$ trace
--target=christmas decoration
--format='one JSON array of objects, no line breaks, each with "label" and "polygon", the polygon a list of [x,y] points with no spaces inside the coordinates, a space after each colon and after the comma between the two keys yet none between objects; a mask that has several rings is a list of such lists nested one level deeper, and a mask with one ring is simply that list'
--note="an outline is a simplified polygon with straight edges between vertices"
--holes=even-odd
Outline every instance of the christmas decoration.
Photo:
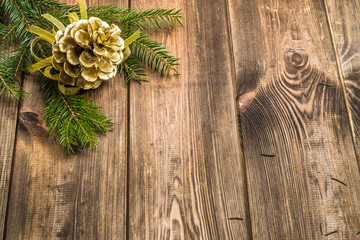
[{"label": "christmas decoration", "polygon": [[[144,63],[164,75],[169,76],[169,71],[180,72],[176,67],[178,59],[174,57],[158,42],[151,40],[150,36],[139,31],[146,29],[157,28],[173,28],[177,25],[181,25],[182,15],[181,11],[164,9],[137,11],[129,9],[121,9],[115,6],[109,5],[86,8],[85,0],[79,0],[79,6],[73,6],[52,0],[26,0],[10,0],[0,2],[0,77],[0,94],[6,93],[14,99],[20,99],[24,97],[24,93],[20,87],[19,80],[16,76],[18,72],[32,73],[38,71],[42,73],[39,80],[41,89],[44,93],[46,107],[44,111],[44,118],[47,122],[50,134],[58,140],[66,152],[73,153],[75,148],[88,148],[92,149],[99,144],[96,133],[105,133],[111,130],[113,123],[99,112],[99,107],[95,106],[90,99],[80,94],[85,90],[98,88],[104,81],[110,81],[117,74],[122,74],[127,84],[131,79],[140,83],[145,81],[146,73],[144,69]],[[8,58],[7,50],[15,38],[21,42]]]}]

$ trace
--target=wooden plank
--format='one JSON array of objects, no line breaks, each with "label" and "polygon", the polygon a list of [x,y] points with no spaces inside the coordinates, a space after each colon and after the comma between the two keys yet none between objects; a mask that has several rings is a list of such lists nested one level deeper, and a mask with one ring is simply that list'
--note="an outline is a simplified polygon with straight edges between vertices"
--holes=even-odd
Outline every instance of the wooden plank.
[{"label": "wooden plank", "polygon": [[0,125],[0,133],[1,138],[0,143],[0,238],[1,240],[4,233],[5,218],[6,216],[6,211],[8,199],[8,194],[10,182],[10,178],[12,166],[12,162],[14,150],[16,129],[17,122],[18,104],[13,102],[8,96],[2,95],[0,98],[0,114],[1,118]]},{"label": "wooden plank", "polygon": [[[248,184],[250,212],[252,225],[252,234],[254,239],[322,239],[320,225],[324,234],[337,230],[327,238],[334,239],[355,239],[360,225],[359,213],[360,209],[360,181],[342,89],[328,27],[323,2],[314,0],[298,1],[267,1],[263,0],[249,1],[229,0],[230,18],[236,70],[238,102]],[[262,153],[277,155],[273,157],[260,156]],[[345,182],[346,186],[330,178],[335,178]],[[331,84],[330,87],[321,83]]]},{"label": "wooden plank", "polygon": [[[0,184],[0,239],[2,239],[4,234],[5,223],[9,192],[11,174],[14,149],[16,138],[17,117],[19,105],[19,101],[13,101],[5,92],[0,98],[0,114],[1,118],[0,123]],[[5,18],[3,24],[7,25],[9,20]],[[16,43],[14,43],[8,53],[10,54],[11,50],[13,50]]]},{"label": "wooden plank", "polygon": [[[95,102],[103,108],[103,113],[113,119],[116,123],[114,131],[105,136],[101,136],[101,146],[93,151],[84,151],[72,156],[64,154],[56,141],[50,141],[42,117],[44,105],[36,81],[36,77],[25,77],[24,82],[24,89],[30,93],[21,108],[19,116],[20,122],[17,139],[11,190],[10,195],[6,234],[7,239],[121,239],[126,233],[125,223],[126,217],[126,180],[127,158],[126,121],[128,90],[121,77],[117,77],[103,85],[95,91],[88,91],[87,95],[93,97]],[[106,1],[127,8],[127,1],[114,1]],[[105,1],[88,1],[88,4],[103,4]],[[68,3],[76,4],[78,2],[69,0]]]},{"label": "wooden plank", "polygon": [[[172,31],[158,31],[154,38],[166,44],[167,48],[176,56],[181,58],[180,67],[182,74],[169,79],[163,78],[158,74],[151,74],[147,79],[151,82],[140,85],[131,83],[130,90],[130,141],[128,227],[129,239],[250,239],[245,184],[242,159],[242,152],[240,147],[235,108],[233,83],[231,71],[231,60],[225,1],[206,0],[192,1],[182,0],[174,2],[162,0],[131,0],[131,8],[144,9],[162,7],[184,9],[186,21],[185,26]],[[228,219],[232,217],[242,217],[243,221]]]},{"label": "wooden plank", "polygon": [[360,49],[360,23],[359,25],[360,6],[359,2],[351,0],[347,1],[340,1],[324,0],[327,4],[328,16],[331,26],[336,46],[336,49],[344,80],[344,84],[346,87],[346,93],[352,119],[355,138],[357,145],[357,150],[360,151],[359,146],[360,127],[359,92],[360,62],[360,57],[359,53]]}]

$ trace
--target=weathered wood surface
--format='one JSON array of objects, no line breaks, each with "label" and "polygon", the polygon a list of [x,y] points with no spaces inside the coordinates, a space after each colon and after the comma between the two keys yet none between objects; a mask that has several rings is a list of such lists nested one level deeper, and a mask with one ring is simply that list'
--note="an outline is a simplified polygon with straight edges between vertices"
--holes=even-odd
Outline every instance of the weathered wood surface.
[{"label": "weathered wood surface", "polygon": [[8,197],[8,193],[10,184],[10,178],[12,166],[13,152],[14,154],[15,137],[17,121],[18,103],[14,104],[8,96],[2,95],[4,96],[0,96],[0,114],[1,118],[0,123],[0,134],[1,138],[0,143],[0,240],[4,233],[4,229]]},{"label": "weathered wood surface", "polygon": [[360,17],[360,3],[354,0],[342,1],[326,0],[330,23],[332,28],[332,32],[334,37],[336,48],[340,62],[341,70],[343,75],[347,98],[350,109],[351,116],[353,121],[353,125],[355,136],[355,140],[357,144],[357,150],[360,151],[359,147],[360,127],[360,100],[359,96],[360,90],[360,27],[359,21]]},{"label": "weathered wood surface", "polygon": [[181,58],[180,65],[181,75],[165,79],[154,73],[147,78],[151,81],[142,85],[130,84],[130,141],[128,226],[129,230],[129,239],[250,239],[250,225],[248,220],[241,221],[227,220],[232,217],[239,217],[247,219],[247,203],[242,158],[238,132],[231,65],[230,39],[228,34],[226,1],[208,0],[189,1],[183,0],[174,2],[162,0],[153,1],[145,0],[131,0],[131,8],[142,9],[162,7],[184,9],[186,21],[185,26],[174,31],[159,33],[154,36],[158,41],[165,43],[168,49]]},{"label": "weathered wood surface", "polygon": [[[355,239],[360,225],[360,219],[358,215],[360,211],[360,181],[343,93],[326,18],[323,2],[314,0],[304,1],[244,1],[229,0],[230,19],[236,72],[238,102],[248,184],[249,202],[253,239],[321,239],[320,225],[325,233],[338,230],[327,239]],[[335,178],[347,182],[347,187],[331,179]],[[259,154],[275,154],[275,157],[264,157]],[[325,87],[319,83],[333,84]]]},{"label": "weathered wood surface", "polygon": [[[8,196],[9,191],[13,157],[16,138],[17,117],[19,105],[17,101],[12,101],[10,97],[3,94],[0,98],[0,164],[0,240],[4,234],[4,229],[5,225],[7,208]],[[4,21],[3,24],[7,24],[8,20],[1,17],[0,21]],[[19,74],[19,78],[21,79],[21,74]]]},{"label": "weathered wood surface", "polygon": [[[120,76],[102,85],[98,90],[87,92],[97,104],[103,107],[103,112],[117,123],[113,132],[101,137],[101,145],[95,151],[81,152],[71,156],[64,154],[56,141],[51,141],[46,132],[45,124],[41,118],[44,106],[35,77],[25,77],[24,82],[24,90],[30,93],[20,110],[19,117],[20,124],[18,128],[11,187],[6,228],[6,239],[122,239],[126,234],[126,200],[127,142],[126,138],[127,126],[127,87]],[[88,5],[110,3],[123,7],[127,7],[127,1],[87,1]],[[76,4],[76,1],[69,0],[68,3]]]},{"label": "weathered wood surface", "polygon": [[[155,31],[154,37],[180,58],[181,75],[166,79],[152,73],[148,78],[150,83],[125,85],[121,77],[117,77],[97,90],[88,92],[95,102],[104,107],[103,112],[117,123],[113,132],[101,138],[101,146],[91,152],[80,152],[72,156],[65,155],[55,141],[49,139],[45,124],[41,118],[44,106],[35,77],[24,77],[24,90],[31,93],[18,113],[17,108],[0,98],[0,133],[0,235],[6,213],[5,239],[291,239],[322,239],[320,225],[324,234],[338,230],[326,239],[355,239],[360,229],[360,178],[339,70],[343,72],[355,135],[358,139],[360,131],[360,118],[358,93],[359,57],[359,3],[354,0],[345,1],[325,0],[330,11],[327,16],[323,1],[205,0],[171,2],[163,0],[89,0],[88,5],[109,3],[139,9],[158,8],[181,8],[185,13],[186,25],[173,31]],[[342,68],[338,70],[327,19],[331,24]],[[228,220],[232,217],[241,217],[244,221]],[[259,154],[275,154],[275,157],[264,157]],[[331,178],[346,182],[345,186]],[[65,0],[75,5],[76,0]]]}]

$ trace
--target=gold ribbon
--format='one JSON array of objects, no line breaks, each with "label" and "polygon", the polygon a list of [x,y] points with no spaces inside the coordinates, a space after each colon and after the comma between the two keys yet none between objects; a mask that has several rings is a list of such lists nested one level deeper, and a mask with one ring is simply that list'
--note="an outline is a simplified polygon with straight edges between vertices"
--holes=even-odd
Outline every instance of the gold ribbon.
[{"label": "gold ribbon", "polygon": [[46,67],[43,73],[43,75],[44,75],[49,78],[53,80],[60,81],[60,74],[51,74],[51,70],[54,68],[51,64],[51,66]]},{"label": "gold ribbon", "polygon": [[36,55],[33,50],[35,44],[40,40],[44,40],[44,38],[43,38],[39,36],[37,37],[31,41],[30,48],[31,55],[38,61],[42,60],[43,59],[37,56]]},{"label": "gold ribbon", "polygon": [[52,57],[51,55],[50,57],[43,59],[32,65],[27,68],[27,70],[31,73],[32,73],[48,66],[52,66],[52,61],[51,63]]},{"label": "gold ribbon", "polygon": [[[53,44],[55,40],[55,35],[56,33],[54,28],[53,30],[53,34],[37,26],[31,25],[28,30],[29,31],[39,36],[33,39],[30,45],[30,51],[32,55],[38,62],[32,65],[27,68],[30,73],[40,70],[44,68],[46,69],[41,73],[45,76],[50,79],[58,81],[58,88],[60,92],[66,95],[72,94],[76,94],[80,89],[79,87],[67,87],[63,85],[60,81],[60,74],[52,74],[51,71],[54,67],[52,63],[52,56],[42,59],[37,56],[36,55],[33,50],[35,43],[40,40],[44,40],[51,44]],[[43,14],[42,16],[50,22],[59,29],[62,30],[66,27],[57,19],[49,14]],[[78,20],[76,13],[72,14],[69,14],[70,21],[74,20],[74,21]]]},{"label": "gold ribbon", "polygon": [[87,20],[87,13],[86,4],[85,0],[79,0],[78,2],[80,10],[81,19],[86,20]]},{"label": "gold ribbon", "polygon": [[130,44],[140,37],[140,30],[138,30],[135,32],[130,36],[126,39],[124,41],[124,47],[125,49],[129,47]]},{"label": "gold ribbon", "polygon": [[131,52],[130,48],[126,48],[124,52],[123,53],[124,56],[122,61],[121,62],[121,63],[125,61],[131,54]]},{"label": "gold ribbon", "polygon": [[79,92],[81,88],[79,87],[65,87],[64,84],[59,81],[58,83],[58,87],[59,91],[65,95],[73,95]]},{"label": "gold ribbon", "polygon": [[55,34],[49,32],[41,28],[34,25],[31,25],[28,30],[28,31],[40,36],[44,40],[50,43],[51,44],[53,44],[55,40]]},{"label": "gold ribbon", "polygon": [[79,17],[78,16],[75,12],[72,12],[68,14],[68,16],[70,23],[76,22],[79,21]]},{"label": "gold ribbon", "polygon": [[124,57],[122,61],[121,62],[121,63],[125,61],[131,54],[131,49],[130,51],[129,45],[134,42],[134,41],[140,37],[140,30],[138,30],[135,32],[127,38],[124,41],[124,46],[125,50],[123,52]]},{"label": "gold ribbon", "polygon": [[65,26],[57,19],[51,15],[47,13],[42,15],[41,16],[43,17],[53,24],[55,26],[60,30],[66,29],[65,28]]}]

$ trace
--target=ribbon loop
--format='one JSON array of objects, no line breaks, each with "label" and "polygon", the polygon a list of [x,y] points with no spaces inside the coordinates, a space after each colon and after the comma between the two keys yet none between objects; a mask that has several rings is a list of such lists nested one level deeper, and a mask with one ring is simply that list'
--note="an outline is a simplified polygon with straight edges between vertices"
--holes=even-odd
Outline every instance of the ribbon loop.
[{"label": "ribbon loop", "polygon": [[48,77],[48,78],[53,80],[60,81],[60,74],[51,74],[51,69],[53,69],[53,66],[49,66],[47,67],[46,67],[43,73],[44,76]]},{"label": "ribbon loop", "polygon": [[64,84],[62,84],[59,80],[58,84],[58,88],[61,93],[65,95],[73,95],[79,92],[80,91],[80,87],[65,87]]},{"label": "ribbon loop", "polygon": [[72,12],[68,14],[68,16],[70,23],[76,22],[79,21],[79,17],[78,16],[75,12]]},{"label": "ribbon loop", "polygon": [[44,38],[39,36],[35,38],[31,41],[30,48],[30,52],[33,57],[38,61],[42,60],[43,59],[37,56],[36,55],[33,50],[34,49],[34,45],[40,40],[44,40]]},{"label": "ribbon loop", "polygon": [[51,44],[53,44],[55,40],[55,35],[39,27],[32,25],[31,25],[28,30],[28,31],[38,35],[43,38],[43,39]]},{"label": "ribbon loop", "polygon": [[47,13],[42,15],[41,16],[43,17],[53,24],[55,26],[60,30],[66,29],[65,28],[65,26],[57,19],[51,15]]},{"label": "ribbon loop", "polygon": [[32,65],[27,68],[27,70],[31,73],[32,73],[48,66],[52,66],[52,61],[51,63],[52,57],[51,55],[50,57],[43,59]]}]

